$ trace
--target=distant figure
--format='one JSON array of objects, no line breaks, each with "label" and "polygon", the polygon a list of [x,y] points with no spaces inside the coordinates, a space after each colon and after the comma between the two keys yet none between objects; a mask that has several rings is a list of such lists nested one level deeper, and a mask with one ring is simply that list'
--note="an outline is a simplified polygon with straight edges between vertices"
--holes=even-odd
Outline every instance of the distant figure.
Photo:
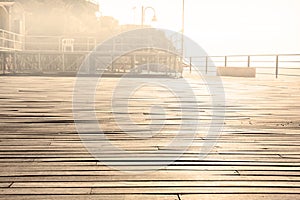
[{"label": "distant figure", "polygon": [[10,53],[9,55],[5,57],[4,69],[8,71],[6,72],[14,72],[13,69],[13,59]]},{"label": "distant figure", "polygon": [[62,39],[62,48],[63,52],[67,52],[68,51],[73,52],[74,50],[74,39],[68,38],[64,38],[66,39]]}]

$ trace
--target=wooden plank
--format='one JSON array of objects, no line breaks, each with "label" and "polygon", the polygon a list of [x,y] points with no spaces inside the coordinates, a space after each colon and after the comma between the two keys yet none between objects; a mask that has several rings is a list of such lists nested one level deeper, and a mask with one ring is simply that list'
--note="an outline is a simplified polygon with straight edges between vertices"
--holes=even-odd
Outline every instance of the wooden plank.
[{"label": "wooden plank", "polygon": [[56,194],[73,195],[77,194],[79,195],[90,194],[91,192],[91,188],[75,188],[77,189],[71,188],[0,188],[0,194],[3,195],[43,195]]},{"label": "wooden plank", "polygon": [[10,195],[14,194],[21,195],[46,195],[53,194],[57,195],[62,194],[96,194],[188,194],[186,193],[195,194],[203,194],[207,193],[224,194],[236,193],[237,194],[266,194],[270,193],[275,194],[299,194],[299,188],[283,188],[257,187],[161,187],[157,188],[153,187],[149,188],[139,187],[134,188],[91,188],[75,188],[77,189],[71,188],[0,188],[0,193],[3,195]]},{"label": "wooden plank", "polygon": [[110,181],[95,182],[91,181],[87,182],[62,182],[64,181],[56,182],[14,182],[11,186],[11,188],[42,188],[46,187],[51,188],[62,188],[66,187],[71,188],[115,188],[122,188],[122,187],[126,188],[130,187],[134,188],[139,187],[147,187],[147,188],[151,187],[155,188],[160,187],[219,187],[217,186],[224,187],[268,187],[271,183],[272,187],[296,188],[300,188],[300,182],[266,181],[250,181],[252,182],[244,181],[192,181],[188,180],[184,181],[164,181],[160,180],[160,181]]},{"label": "wooden plank", "polygon": [[[158,166],[158,167],[166,170],[175,171],[183,170],[188,171],[200,171],[198,172],[205,171],[203,172],[210,171],[262,171],[260,172],[269,171],[278,171],[279,173],[282,171],[288,172],[289,171],[293,172],[294,171],[296,172],[300,170],[300,167],[295,167],[261,166],[221,166],[194,166],[186,165],[176,166],[160,167],[161,163],[156,164],[155,162],[150,162],[138,163],[133,162],[129,163],[125,162],[123,163],[113,163],[109,166],[91,166],[83,168],[84,167],[69,167],[69,170],[74,173],[78,172],[79,173],[83,173],[87,171],[97,171],[101,174],[101,171],[113,171],[112,167],[117,167],[124,170],[132,168],[141,168],[151,166]],[[50,167],[20,168],[16,167],[12,168],[7,167],[2,170],[7,170],[1,174],[5,175],[9,173],[15,173],[20,174],[29,170],[37,172],[41,175],[43,171],[46,173],[52,174],[51,171],[55,171],[57,174],[62,175],[65,173],[67,174],[70,172],[66,171],[64,167]]]},{"label": "wooden plank", "polygon": [[219,186],[215,187],[162,187],[156,188],[152,187],[148,188],[141,188],[137,187],[133,188],[92,188],[91,194],[205,194],[209,193],[218,194],[233,194],[231,193],[240,194],[295,194],[299,194],[299,188],[295,188],[267,187],[226,187]]},{"label": "wooden plank", "polygon": [[134,200],[138,199],[151,200],[179,200],[177,195],[41,195],[5,195],[0,195],[0,199],[5,200],[41,200],[41,198],[44,200],[95,200]]},{"label": "wooden plank", "polygon": [[[16,171],[4,172],[0,174],[0,176],[5,176],[9,177],[18,176],[80,176],[97,176],[101,176],[100,175],[104,176],[123,175],[128,173],[129,172],[117,171],[113,169],[100,171],[101,170],[91,171],[93,170],[84,171],[77,171],[67,170],[67,169],[64,171],[50,171],[52,170],[47,171],[41,170],[43,171]],[[176,170],[169,171],[165,170],[175,176],[183,173],[186,177],[186,175],[192,176],[191,175],[207,176],[216,174],[229,175],[237,175],[238,173],[234,170],[229,171],[231,170],[225,171],[227,170],[217,171],[218,170],[209,171],[203,170],[205,171],[191,171],[185,170],[185,172],[180,170],[176,171]],[[165,172],[161,172],[156,174],[158,175],[157,176],[161,173],[162,174]],[[133,171],[133,173],[137,173],[138,172]]]},{"label": "wooden plank", "polygon": [[0,188],[6,188],[10,187],[13,183],[14,182],[0,182]]},{"label": "wooden plank", "polygon": [[180,195],[180,199],[183,200],[233,200],[231,199],[240,200],[246,200],[244,199],[251,200],[259,200],[257,199],[266,200],[283,200],[298,199],[300,195],[296,194],[200,194],[202,195],[194,194],[195,195],[183,194],[185,195]]},{"label": "wooden plank", "polygon": [[60,182],[75,182],[79,180],[83,182],[88,182],[111,181],[159,181],[205,181],[209,182],[220,181],[269,181],[271,186],[272,182],[300,182],[300,177],[296,175],[288,175],[257,174],[241,176],[237,174],[233,175],[228,174],[227,175],[225,171],[223,174],[213,174],[209,173],[205,175],[199,175],[196,173],[187,173],[183,174],[175,173],[164,174],[154,175],[117,175],[94,175],[86,176],[82,175],[58,176],[20,176],[0,177],[0,181],[23,182]]},{"label": "wooden plank", "polygon": [[[80,162],[80,160],[77,162],[25,162],[27,163],[21,162],[13,162],[15,163],[7,162],[0,162],[0,168],[7,170],[14,170],[15,168],[32,169],[32,170],[47,169],[47,167],[52,167],[50,168],[54,170],[58,170],[67,169],[64,167],[70,167],[74,170],[83,170],[87,168],[94,169],[102,169],[96,167],[105,165],[105,163],[97,162]],[[265,167],[298,167],[299,165],[292,160],[283,162],[272,162],[272,159],[270,162],[264,161],[253,161],[249,163],[249,161],[230,161],[232,162],[225,161],[221,161],[217,162],[213,161],[199,161],[191,159],[186,159],[181,161],[179,160],[173,162],[169,165],[182,166],[205,166],[207,167],[212,166],[216,167],[223,166],[235,167],[244,166],[252,167],[250,166]],[[118,166],[118,161],[114,163]],[[124,165],[127,163],[125,161]]]}]

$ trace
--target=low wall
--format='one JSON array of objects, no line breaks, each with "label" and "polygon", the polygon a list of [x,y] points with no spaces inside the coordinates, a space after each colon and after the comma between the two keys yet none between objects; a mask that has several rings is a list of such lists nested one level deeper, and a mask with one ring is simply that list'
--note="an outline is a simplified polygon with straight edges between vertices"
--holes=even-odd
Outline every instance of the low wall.
[{"label": "low wall", "polygon": [[256,77],[256,68],[250,67],[217,67],[217,75],[220,76],[224,76],[241,77]]}]

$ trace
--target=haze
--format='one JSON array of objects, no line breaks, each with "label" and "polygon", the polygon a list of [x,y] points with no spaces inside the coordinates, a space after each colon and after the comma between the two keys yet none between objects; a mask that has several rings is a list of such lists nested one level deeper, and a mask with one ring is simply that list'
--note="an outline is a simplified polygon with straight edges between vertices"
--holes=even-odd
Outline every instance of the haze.
[{"label": "haze", "polygon": [[[300,53],[299,47],[300,45],[300,1],[296,0],[199,0],[185,0],[185,34],[193,39],[207,51],[210,55],[239,54],[292,53]],[[146,23],[156,27],[170,29],[176,31],[181,31],[181,18],[182,0],[99,0],[101,9],[103,15],[111,15],[118,19],[121,24],[139,24],[141,20],[141,6],[150,6],[155,8],[158,21],[155,23],[150,22],[153,14],[149,8],[146,14]]]}]

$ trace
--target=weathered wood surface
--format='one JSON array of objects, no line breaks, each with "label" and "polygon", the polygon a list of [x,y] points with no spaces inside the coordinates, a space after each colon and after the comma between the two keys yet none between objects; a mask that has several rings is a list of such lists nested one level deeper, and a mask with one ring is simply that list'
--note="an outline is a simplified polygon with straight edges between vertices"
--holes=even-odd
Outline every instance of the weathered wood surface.
[{"label": "weathered wood surface", "polygon": [[[22,199],[26,200],[43,199],[81,200],[90,199],[163,199],[167,200],[220,199],[281,199],[300,199],[300,79],[274,80],[233,78],[223,78],[223,82],[226,93],[226,116],[225,127],[216,145],[205,160],[199,160],[198,154],[203,144],[200,134],[185,154],[169,166],[153,172],[134,174],[122,172],[105,165],[93,157],[83,145],[74,125],[72,110],[72,95],[74,78],[50,77],[0,77],[0,199]],[[135,141],[127,135],[118,131],[116,127],[110,120],[112,112],[109,108],[111,92],[116,79],[106,78],[107,85],[97,101],[98,116],[101,121],[107,120],[107,124],[103,123],[104,128],[110,133],[109,137],[114,143],[128,150],[136,151],[142,155],[151,158],[151,151],[165,148],[174,130],[174,126],[167,128],[163,134],[146,142],[140,141]],[[205,111],[201,115],[205,121],[210,119],[209,97],[203,93],[203,88],[194,78],[189,77],[195,88],[196,94],[203,99],[199,106]],[[145,113],[143,105],[133,106],[135,113],[134,120],[143,119],[146,124],[148,118],[137,113]],[[169,125],[175,124],[180,121],[175,118],[169,120]],[[121,162],[115,162],[117,166],[127,165]],[[114,159],[114,151],[108,159]],[[162,153],[161,158],[168,156]]]}]

